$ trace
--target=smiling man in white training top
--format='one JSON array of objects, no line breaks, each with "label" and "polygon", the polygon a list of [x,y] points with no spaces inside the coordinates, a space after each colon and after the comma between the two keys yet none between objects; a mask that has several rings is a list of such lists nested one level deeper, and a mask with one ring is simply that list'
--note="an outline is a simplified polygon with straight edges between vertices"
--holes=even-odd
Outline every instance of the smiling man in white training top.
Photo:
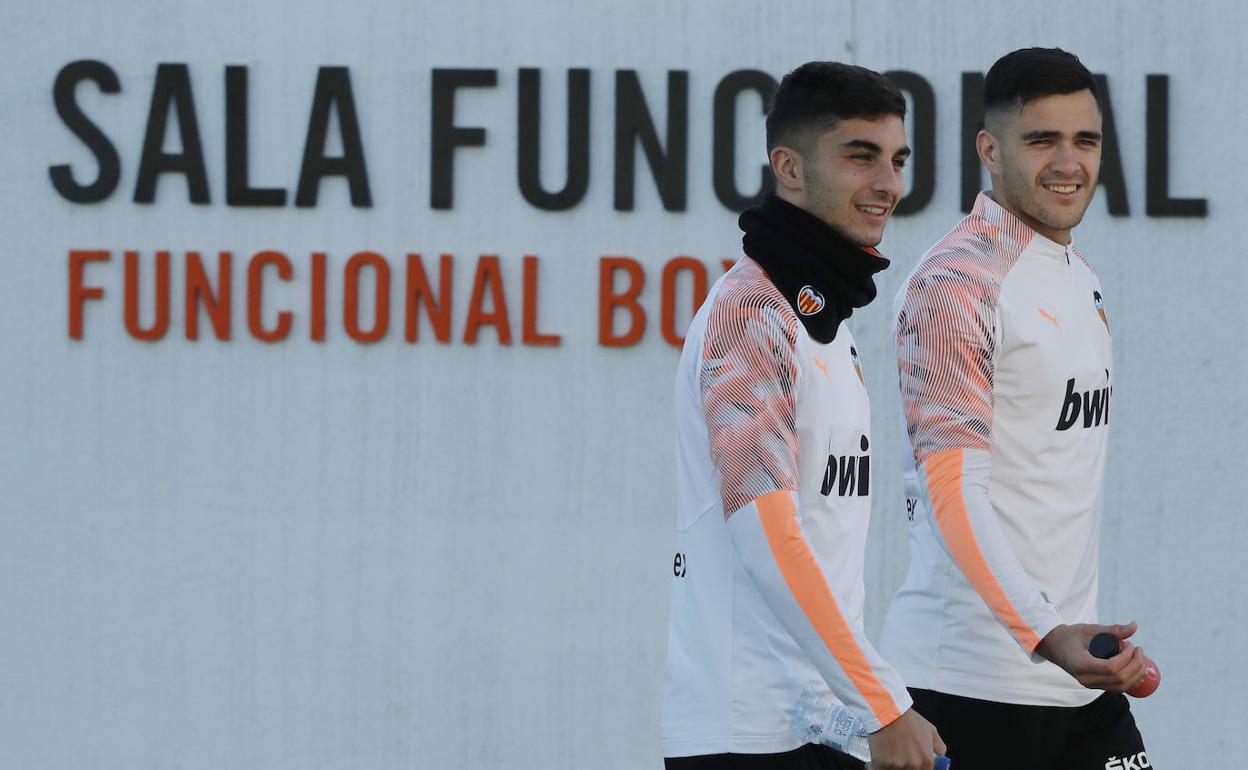
[{"label": "smiling man in white training top", "polygon": [[905,677],[918,710],[942,732],[955,770],[1101,770],[1117,761],[1143,768],[1150,765],[1123,693],[1144,677],[1143,651],[1129,646],[1108,661],[1090,655],[1088,643],[1098,631],[1131,637],[1136,625],[1097,626],[1098,538],[1113,379],[1110,326],[1100,281],[1072,242],[1071,230],[1080,222],[1096,187],[1102,148],[1102,116],[1093,78],[1075,56],[1058,49],[1024,49],[1000,58],[985,78],[985,124],[977,139],[978,154],[992,176],[993,191],[979,194],[972,212],[922,258],[901,289],[895,308],[897,354],[909,454],[904,471],[912,551],[910,571],[886,616],[880,649]]},{"label": "smiling man in white training top", "polygon": [[872,276],[889,264],[874,249],[903,191],[902,168],[909,153],[902,121],[906,100],[885,77],[861,67],[814,61],[789,73],[780,84],[767,117],[767,141],[777,192],[740,216],[745,255],[713,288],[690,326],[676,376],[678,491],[668,655],[662,706],[662,747],[667,770],[829,770],[863,768],[861,761],[798,737],[793,718],[804,690],[843,702],[870,733],[870,752],[876,770],[929,770],[943,747],[932,726],[914,712],[903,681],[863,634],[863,566],[872,484],[870,411],[856,346],[845,320],[877,294]]}]

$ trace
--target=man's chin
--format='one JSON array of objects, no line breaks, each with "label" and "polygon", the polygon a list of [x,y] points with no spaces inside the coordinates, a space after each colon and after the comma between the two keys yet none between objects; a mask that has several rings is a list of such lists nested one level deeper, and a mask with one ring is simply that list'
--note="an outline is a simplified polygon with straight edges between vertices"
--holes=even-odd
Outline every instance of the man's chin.
[{"label": "man's chin", "polygon": [[1072,230],[1079,225],[1084,217],[1086,209],[1079,211],[1077,215],[1072,212],[1051,213],[1040,221],[1047,226],[1055,230],[1063,230],[1067,231]]},{"label": "man's chin", "polygon": [[846,240],[861,248],[873,248],[881,242],[883,237],[883,225],[877,229],[871,228],[846,228],[840,224],[828,223],[830,227]]},{"label": "man's chin", "polygon": [[862,248],[875,248],[882,241],[883,233],[882,229],[878,232],[856,233],[851,235],[849,239],[858,246]]},{"label": "man's chin", "polygon": [[1071,229],[1080,223],[1084,217],[1087,209],[1091,203],[1091,196],[1081,201],[1072,201],[1063,207],[1045,206],[1041,210],[1050,225],[1062,229]]}]

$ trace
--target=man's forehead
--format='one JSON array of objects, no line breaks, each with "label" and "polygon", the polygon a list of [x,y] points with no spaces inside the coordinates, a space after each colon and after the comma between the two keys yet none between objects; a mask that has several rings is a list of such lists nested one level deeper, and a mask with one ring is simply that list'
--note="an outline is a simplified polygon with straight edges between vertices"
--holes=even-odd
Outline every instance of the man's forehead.
[{"label": "man's forehead", "polygon": [[841,120],[830,130],[820,135],[819,140],[820,144],[838,146],[853,142],[868,142],[879,146],[886,152],[895,152],[905,147],[906,137],[902,119],[894,114],[875,118],[850,118]]},{"label": "man's forehead", "polygon": [[1072,93],[1042,96],[1031,100],[1020,107],[1006,107],[991,111],[985,117],[986,124],[993,123],[1025,132],[1040,130],[1049,131],[1100,131],[1103,119],[1095,97],[1089,89]]}]

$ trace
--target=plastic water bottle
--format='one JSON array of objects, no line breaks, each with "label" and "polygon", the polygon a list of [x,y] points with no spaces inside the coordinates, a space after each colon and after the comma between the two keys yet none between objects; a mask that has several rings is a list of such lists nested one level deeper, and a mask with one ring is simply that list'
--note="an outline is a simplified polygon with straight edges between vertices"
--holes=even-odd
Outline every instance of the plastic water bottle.
[{"label": "plastic water bottle", "polygon": [[[1120,640],[1113,634],[1106,631],[1095,635],[1091,640],[1088,649],[1093,656],[1102,659],[1108,659],[1114,657],[1123,649],[1128,649],[1132,646],[1130,641]],[[1148,697],[1156,691],[1160,683],[1161,677],[1159,667],[1151,658],[1145,656],[1145,678],[1132,689],[1127,691],[1128,695],[1138,698]]]},{"label": "plastic water bottle", "polygon": [[[870,762],[870,752],[868,734],[862,727],[861,720],[843,705],[809,686],[803,690],[794,714],[794,729],[801,743],[821,743],[865,762]],[[951,762],[946,756],[936,756],[933,770],[950,770]]]},{"label": "plastic water bottle", "polygon": [[842,704],[808,686],[801,694],[794,716],[794,728],[802,743],[819,743],[831,747],[865,762],[870,761],[870,755],[867,734],[862,728],[860,720]]}]

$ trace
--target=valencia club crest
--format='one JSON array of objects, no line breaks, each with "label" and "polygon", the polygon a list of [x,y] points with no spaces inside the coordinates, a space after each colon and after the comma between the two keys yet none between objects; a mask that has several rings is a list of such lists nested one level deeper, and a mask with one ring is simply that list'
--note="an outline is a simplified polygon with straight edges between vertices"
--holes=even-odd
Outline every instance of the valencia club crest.
[{"label": "valencia club crest", "polygon": [[797,304],[799,312],[803,315],[809,316],[817,314],[824,308],[826,303],[823,295],[811,286],[806,284],[799,292],[797,299]]},{"label": "valencia club crest", "polygon": [[850,350],[852,364],[861,382],[865,387],[865,380],[859,355],[855,347],[851,345]]},{"label": "valencia club crest", "polygon": [[1109,329],[1109,325],[1102,295],[1099,291],[1094,290],[1093,295],[1095,307],[1100,317],[1104,323],[1108,333]]}]

